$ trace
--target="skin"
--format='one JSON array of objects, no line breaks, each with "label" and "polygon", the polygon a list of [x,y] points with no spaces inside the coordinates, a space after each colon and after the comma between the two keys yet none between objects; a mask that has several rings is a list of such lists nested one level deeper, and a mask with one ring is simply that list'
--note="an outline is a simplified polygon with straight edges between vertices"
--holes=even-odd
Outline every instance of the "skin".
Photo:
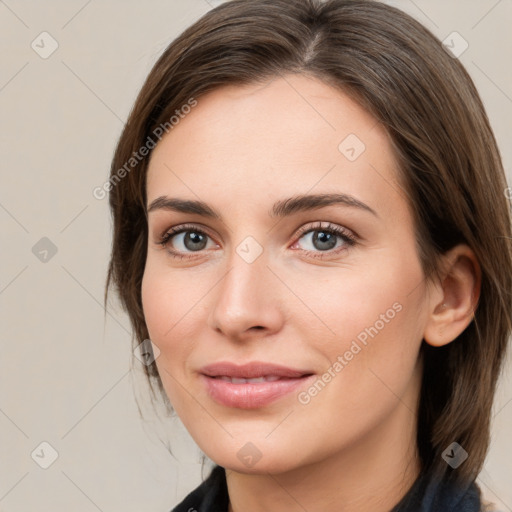
[{"label": "skin", "polygon": [[[221,220],[159,208],[148,213],[148,254],[142,285],[143,309],[152,342],[161,350],[156,362],[166,393],[183,423],[204,453],[226,469],[231,512],[296,511],[389,511],[411,487],[420,470],[415,444],[417,407],[422,367],[418,355],[422,339],[439,346],[453,341],[470,323],[479,293],[479,268],[472,251],[462,244],[446,254],[443,278],[434,284],[425,281],[416,249],[412,214],[398,180],[397,167],[386,131],[367,113],[343,93],[318,80],[301,75],[287,75],[259,85],[223,87],[198,99],[198,105],[161,140],[152,154],[147,177],[148,205],[163,195],[206,202],[221,215]],[[223,406],[209,397],[198,372],[203,365],[218,361],[267,361],[311,371],[320,378],[351,346],[353,340],[397,303],[402,307],[354,356],[308,404],[299,403],[296,391],[262,408],[245,410]],[[299,194],[346,193],[369,205],[377,214],[349,206],[331,205],[277,219],[268,215],[273,202]],[[163,233],[184,223],[192,223],[209,235],[207,244],[198,251],[184,244],[184,234],[178,234],[164,247],[158,243]],[[357,238],[352,247],[336,236],[336,248],[328,249],[312,240],[317,222],[342,227]],[[356,134],[366,149],[352,162],[337,147],[350,134]],[[251,264],[235,250],[250,235],[264,250]],[[262,458],[250,468],[236,456],[248,441],[258,448]],[[174,249],[190,259],[173,258],[167,249]],[[296,236],[300,227],[315,226],[314,231]]]}]

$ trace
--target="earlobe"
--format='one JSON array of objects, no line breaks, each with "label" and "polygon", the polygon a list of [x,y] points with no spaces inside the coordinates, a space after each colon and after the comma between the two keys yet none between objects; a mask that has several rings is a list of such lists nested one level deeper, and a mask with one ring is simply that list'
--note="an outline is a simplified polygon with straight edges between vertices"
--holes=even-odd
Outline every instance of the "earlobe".
[{"label": "earlobe", "polygon": [[480,295],[481,279],[481,270],[477,259],[472,250],[466,244],[460,244],[450,250],[443,256],[444,264],[444,269],[441,280],[434,285],[434,291],[430,294],[429,312],[423,338],[429,344],[433,346],[443,346],[453,341],[463,332],[473,319]]}]

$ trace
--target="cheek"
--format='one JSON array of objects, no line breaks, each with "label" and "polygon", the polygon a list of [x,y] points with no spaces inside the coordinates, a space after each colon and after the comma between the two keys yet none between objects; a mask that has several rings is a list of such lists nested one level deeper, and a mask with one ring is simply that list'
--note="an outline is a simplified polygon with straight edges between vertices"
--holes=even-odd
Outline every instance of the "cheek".
[{"label": "cheek", "polygon": [[[393,251],[369,264],[337,269],[330,273],[329,278],[295,278],[294,292],[310,310],[304,315],[294,315],[295,321],[302,317],[300,330],[305,334],[311,347],[321,352],[327,364],[325,369],[336,375],[336,379],[345,390],[350,389],[362,397],[366,392],[365,399],[372,400],[372,394],[376,391],[375,384],[385,393],[385,384],[379,383],[379,375],[393,389],[405,386],[415,367],[425,321],[425,301],[422,270],[413,249],[409,251]],[[332,368],[339,357],[344,359],[339,366]]]},{"label": "cheek", "polygon": [[141,293],[144,316],[150,339],[159,348],[160,353],[155,362],[165,391],[174,409],[179,406],[180,394],[177,383],[182,381],[182,377],[178,374],[176,362],[183,359],[185,355],[180,354],[180,345],[175,343],[173,347],[170,341],[175,335],[177,318],[179,314],[180,302],[176,301],[172,305],[168,302],[173,290],[168,278],[162,278],[162,272],[154,272],[149,260],[144,273],[141,288]]},{"label": "cheek", "polygon": [[340,350],[348,349],[346,343],[356,339],[363,343],[387,332],[391,337],[390,343],[400,344],[402,338],[410,338],[411,327],[419,323],[405,321],[411,317],[415,318],[422,305],[420,296],[414,291],[422,281],[422,273],[420,267],[391,256],[385,261],[368,263],[345,268],[326,269],[299,274],[291,271],[283,277],[286,282],[293,283],[293,294],[286,301],[294,311],[289,312],[295,323],[302,322],[302,332],[306,333],[314,330],[319,333],[314,341],[318,348],[327,347]]},{"label": "cheek", "polygon": [[187,365],[191,353],[197,349],[198,330],[204,327],[206,319],[198,317],[204,313],[204,298],[208,291],[208,287],[202,276],[192,276],[182,269],[172,270],[149,256],[144,273],[141,286],[141,293],[144,316],[150,338],[161,351],[155,362],[165,390],[178,415],[182,408],[181,403],[187,400],[188,394],[184,392],[184,385],[190,377]]},{"label": "cheek", "polygon": [[173,324],[171,314],[166,304],[166,292],[167,288],[165,280],[159,279],[146,267],[142,282],[141,292],[143,311],[145,320],[151,340],[157,344],[161,350],[159,343],[164,337],[165,333],[171,328]]},{"label": "cheek", "polygon": [[298,398],[299,406],[295,419],[305,418],[311,431],[318,432],[326,439],[331,439],[325,445],[329,450],[353,442],[361,435],[384,423],[386,418],[391,417],[392,411],[401,410],[400,421],[410,417],[410,411],[414,411],[418,380],[418,353],[421,340],[421,335],[417,327],[417,311],[413,303],[402,300],[390,303],[389,299],[373,296],[357,302],[357,307],[349,300],[331,318],[331,325],[337,336],[316,346],[326,364],[318,378]]},{"label": "cheek", "polygon": [[184,328],[195,310],[194,306],[199,300],[201,296],[200,283],[193,277],[184,275],[181,270],[173,271],[156,261],[150,255],[147,262],[142,281],[141,288],[143,311],[148,330],[153,341],[168,344],[179,338],[175,335]]},{"label": "cheek", "polygon": [[[143,276],[141,288],[143,311],[150,339],[160,348],[160,356],[155,360],[163,381],[167,380],[162,368],[166,369],[174,374],[173,363],[176,367],[177,362],[186,356],[182,353],[184,347],[178,340],[184,336],[179,330],[186,324],[183,320],[186,316],[187,311],[186,288],[182,288],[178,293],[178,283],[163,271],[156,271],[149,260]],[[174,299],[179,295],[179,300]]]}]

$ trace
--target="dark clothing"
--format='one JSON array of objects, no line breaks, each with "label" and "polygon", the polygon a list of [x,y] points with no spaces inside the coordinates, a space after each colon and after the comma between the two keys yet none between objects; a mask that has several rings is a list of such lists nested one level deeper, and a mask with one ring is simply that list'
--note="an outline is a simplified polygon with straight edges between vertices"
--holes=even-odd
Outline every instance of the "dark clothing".
[{"label": "dark clothing", "polygon": [[190,493],[186,497],[183,501],[174,508],[171,512],[228,512],[229,499],[224,468],[216,464],[209,477]]},{"label": "dark clothing", "polygon": [[[390,512],[480,512],[481,508],[480,491],[474,482],[462,488],[445,483],[436,481],[426,475],[420,475],[408,492],[402,499]],[[224,467],[216,465],[213,469],[209,477],[194,490],[170,512],[228,512],[229,499]]]},{"label": "dark clothing", "polygon": [[411,488],[398,504],[390,512],[480,512],[482,506],[481,499],[480,490],[474,482],[463,487],[455,487],[453,483],[440,482],[433,479],[426,475],[420,475]]}]

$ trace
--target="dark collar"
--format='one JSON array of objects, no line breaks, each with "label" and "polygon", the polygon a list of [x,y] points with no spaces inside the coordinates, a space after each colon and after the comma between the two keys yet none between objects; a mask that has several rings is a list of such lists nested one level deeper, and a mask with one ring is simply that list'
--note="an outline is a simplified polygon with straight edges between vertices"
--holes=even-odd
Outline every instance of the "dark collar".
[{"label": "dark collar", "polygon": [[421,474],[410,489],[398,504],[393,508],[391,512],[479,512],[481,509],[481,499],[480,490],[474,482],[470,482],[464,485],[433,477],[427,474]]},{"label": "dark collar", "polygon": [[[474,482],[462,486],[437,480],[425,474],[419,476],[411,488],[398,504],[390,512],[479,512],[481,505],[479,489]],[[216,465],[212,470],[209,477],[204,481],[170,512],[227,512],[229,500],[225,472],[223,467]]]},{"label": "dark collar", "polygon": [[183,501],[174,508],[171,512],[228,512],[229,499],[226,480],[225,471],[223,467],[216,465],[212,470],[209,477],[199,485],[196,489],[189,493]]}]

